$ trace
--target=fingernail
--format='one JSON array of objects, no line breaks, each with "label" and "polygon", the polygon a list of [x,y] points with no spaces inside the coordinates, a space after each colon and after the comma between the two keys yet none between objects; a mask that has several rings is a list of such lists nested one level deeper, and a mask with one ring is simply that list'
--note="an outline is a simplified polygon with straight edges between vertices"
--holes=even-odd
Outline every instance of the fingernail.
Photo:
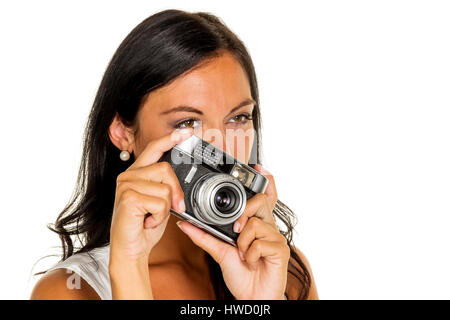
[{"label": "fingernail", "polygon": [[238,252],[239,252],[240,259],[243,261],[245,261],[245,258],[243,253],[240,249]]},{"label": "fingernail", "polygon": [[239,233],[240,224],[239,222],[235,222],[233,229],[233,230],[235,233]]},{"label": "fingernail", "polygon": [[179,203],[179,204],[178,208],[180,213],[185,212],[186,209],[184,199],[182,199]]},{"label": "fingernail", "polygon": [[176,141],[180,141],[184,138],[189,136],[192,135],[193,131],[192,129],[188,128],[182,128],[174,131],[174,139],[175,137]]},{"label": "fingernail", "polygon": [[181,222],[182,221],[177,221],[176,224],[182,231],[181,224],[180,226]]},{"label": "fingernail", "polygon": [[189,135],[191,135],[193,132],[194,131],[190,128],[179,128],[181,129],[177,129],[180,135],[184,136]]}]

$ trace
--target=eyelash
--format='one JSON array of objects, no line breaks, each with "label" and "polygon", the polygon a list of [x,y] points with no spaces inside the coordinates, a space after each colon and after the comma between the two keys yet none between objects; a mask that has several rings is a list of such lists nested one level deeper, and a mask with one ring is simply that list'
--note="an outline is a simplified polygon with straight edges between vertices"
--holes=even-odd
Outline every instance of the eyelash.
[{"label": "eyelash", "polygon": [[[253,120],[253,118],[250,114],[246,113],[242,113],[234,116],[230,119],[234,119],[239,117],[243,117],[244,119],[243,121],[239,122],[233,122],[231,123],[244,124],[248,124],[246,123],[250,120]],[[183,128],[182,125],[187,122],[190,121],[200,121],[199,119],[195,118],[189,118],[178,122],[173,126],[176,128]],[[191,127],[194,127],[195,129],[195,125]]]}]

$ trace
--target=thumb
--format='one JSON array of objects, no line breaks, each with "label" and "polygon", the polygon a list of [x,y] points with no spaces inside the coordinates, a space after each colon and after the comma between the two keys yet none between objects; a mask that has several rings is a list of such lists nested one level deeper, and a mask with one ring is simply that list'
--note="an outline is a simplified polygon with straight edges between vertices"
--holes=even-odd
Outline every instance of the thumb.
[{"label": "thumb", "polygon": [[198,246],[204,250],[220,265],[223,261],[227,253],[231,246],[228,244],[216,238],[208,233],[193,225],[186,221],[178,221],[177,224],[180,229]]}]

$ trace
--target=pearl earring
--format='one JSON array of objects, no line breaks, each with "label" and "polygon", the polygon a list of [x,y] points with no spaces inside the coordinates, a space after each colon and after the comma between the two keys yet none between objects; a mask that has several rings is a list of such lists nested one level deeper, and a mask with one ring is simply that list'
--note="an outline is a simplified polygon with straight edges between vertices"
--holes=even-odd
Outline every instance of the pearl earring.
[{"label": "pearl earring", "polygon": [[123,161],[128,161],[130,157],[130,153],[128,151],[124,150],[125,151],[121,151],[120,155],[120,159]]}]

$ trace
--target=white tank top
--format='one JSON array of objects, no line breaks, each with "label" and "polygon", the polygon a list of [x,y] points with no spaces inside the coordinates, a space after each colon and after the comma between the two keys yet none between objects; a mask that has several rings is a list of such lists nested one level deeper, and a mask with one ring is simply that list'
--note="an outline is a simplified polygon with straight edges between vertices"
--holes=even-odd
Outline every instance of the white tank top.
[{"label": "white tank top", "polygon": [[[71,256],[64,261],[56,264],[50,268],[47,272],[61,268],[65,268],[77,274],[89,284],[96,292],[102,300],[111,300],[112,298],[111,287],[109,273],[109,259],[110,247],[108,244],[107,246],[96,248],[86,253],[78,253]],[[72,282],[76,284],[76,280]]]},{"label": "white tank top", "polygon": [[91,250],[89,253],[78,253],[71,256],[64,261],[56,264],[50,268],[47,272],[60,268],[65,268],[77,274],[89,284],[96,292],[102,300],[112,300],[112,294],[109,273],[109,261],[110,245]]}]

